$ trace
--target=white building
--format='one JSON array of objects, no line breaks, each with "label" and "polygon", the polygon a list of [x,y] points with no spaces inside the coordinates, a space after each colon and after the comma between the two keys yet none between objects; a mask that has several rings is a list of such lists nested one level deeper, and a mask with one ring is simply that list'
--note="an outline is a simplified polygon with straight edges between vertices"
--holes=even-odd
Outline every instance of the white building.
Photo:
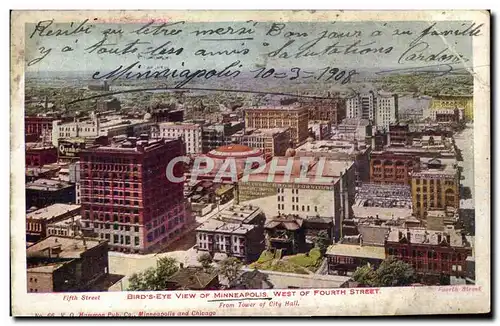
[{"label": "white building", "polygon": [[370,91],[359,93],[355,96],[350,98],[346,101],[347,113],[347,119],[367,119],[374,122],[374,124],[378,129],[383,130],[383,129],[388,130],[390,124],[397,122],[397,117],[398,99],[396,94],[379,91],[379,92]]},{"label": "white building", "polygon": [[[305,219],[320,217],[325,218],[331,218],[335,226],[335,238],[338,239],[340,235],[340,227],[343,219],[351,217],[351,207],[354,201],[355,183],[355,166],[353,161],[313,160],[305,164],[308,160],[303,157],[282,158],[267,163],[263,171],[245,176],[239,181],[237,199],[240,203],[260,207],[267,217],[282,215],[296,215]],[[274,171],[273,165],[279,167]],[[290,173],[284,173],[287,169]]]},{"label": "white building", "polygon": [[115,115],[103,117],[99,117],[93,113],[92,113],[88,119],[82,119],[71,122],[64,123],[60,120],[53,121],[52,136],[52,142],[55,147],[58,147],[59,139],[80,137],[78,138],[89,138],[103,136],[113,137],[119,135],[126,134],[132,131],[135,135],[139,135],[143,133],[149,133],[151,128],[152,123],[145,118],[143,119],[131,119],[119,115]]},{"label": "white building", "polygon": [[398,102],[397,95],[395,94],[384,92],[379,92],[377,97],[375,115],[375,126],[379,129],[385,129],[385,131],[389,131],[390,124],[397,122],[397,106]]},{"label": "white building", "polygon": [[152,138],[182,138],[185,143],[186,149],[186,154],[197,154],[202,153],[202,126],[198,124],[192,123],[167,122],[159,124],[152,129]]},{"label": "white building", "polygon": [[377,98],[375,93],[372,91],[367,92],[359,93],[355,96],[347,99],[346,103],[347,113],[347,118],[366,119],[374,121],[374,116]]}]

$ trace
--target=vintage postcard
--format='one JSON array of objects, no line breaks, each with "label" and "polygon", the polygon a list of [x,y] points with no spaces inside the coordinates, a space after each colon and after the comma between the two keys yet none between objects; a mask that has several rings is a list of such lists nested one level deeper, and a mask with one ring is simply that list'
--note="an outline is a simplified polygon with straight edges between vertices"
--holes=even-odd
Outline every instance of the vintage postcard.
[{"label": "vintage postcard", "polygon": [[372,315],[485,314],[490,313],[490,15],[488,11],[15,11],[11,12],[11,242],[12,316],[69,317],[349,316]]}]

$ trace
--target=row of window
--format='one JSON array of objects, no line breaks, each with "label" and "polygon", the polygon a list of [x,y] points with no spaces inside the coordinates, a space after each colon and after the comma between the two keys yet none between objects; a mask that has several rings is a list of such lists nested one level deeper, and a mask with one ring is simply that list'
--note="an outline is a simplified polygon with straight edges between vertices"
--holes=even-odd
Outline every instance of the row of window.
[{"label": "row of window", "polygon": [[[94,172],[90,173],[86,172],[83,173],[83,178],[91,178],[96,179],[94,178],[105,179],[116,179],[129,181],[138,181],[140,175],[137,173],[118,173],[114,172],[110,173],[106,172],[96,172],[93,169]],[[150,173],[151,170],[146,171]]]},{"label": "row of window", "polygon": [[[216,250],[220,252],[226,252],[230,251],[231,246],[226,246],[223,244],[219,244],[213,245],[208,243],[202,242],[201,241],[198,245],[200,249],[211,250],[215,249]],[[246,253],[245,246],[240,245],[240,246],[235,245],[231,247],[233,248],[232,253],[236,253],[238,254],[245,255]]]},{"label": "row of window", "polygon": [[89,169],[89,168],[94,171],[109,172],[138,172],[140,171],[138,166],[136,165],[130,166],[132,165],[127,165],[115,163],[116,164],[82,164],[82,168],[85,169]]},{"label": "row of window", "polygon": [[[411,257],[415,257],[431,259],[435,260],[439,257],[443,262],[448,260],[453,261],[461,261],[466,256],[463,256],[459,253],[438,253],[435,251],[422,251],[413,249],[411,252]],[[410,252],[405,249],[400,249],[388,248],[388,254],[392,256],[409,257]]]},{"label": "row of window", "polygon": [[[113,234],[112,243],[113,244],[131,245],[131,237],[127,235],[123,235]],[[100,233],[100,237],[109,241],[111,240],[111,234],[109,233]],[[140,244],[140,238],[136,236],[135,238],[134,236],[134,246],[139,246]]]},{"label": "row of window", "polygon": [[67,230],[59,229],[47,229],[47,234],[50,235],[57,235],[66,236],[68,235],[68,231]]},{"label": "row of window", "polygon": [[115,188],[132,188],[136,189],[139,188],[140,183],[133,183],[116,181],[116,180],[112,182],[106,181],[99,181],[93,180],[92,182],[89,180],[82,180],[81,183],[82,186],[86,186],[90,187],[91,185],[94,187],[111,187],[111,186]]},{"label": "row of window", "polygon": [[111,200],[110,198],[101,198],[97,197],[97,198],[94,197],[90,198],[86,196],[82,196],[81,201],[82,199],[82,202],[98,204],[106,204],[123,205],[139,207],[139,201],[135,200],[135,201],[128,200],[116,199]]},{"label": "row of window", "polygon": [[40,232],[42,231],[42,225],[39,223],[27,223],[27,231],[31,231]]},{"label": "row of window", "polygon": [[134,158],[135,159],[122,158],[105,156],[107,157],[101,156],[94,156],[90,155],[82,160],[82,164],[102,163],[103,164],[126,164],[135,165],[139,163],[139,160]]},{"label": "row of window", "polygon": [[[132,229],[131,226],[127,225],[119,225],[116,223],[114,224],[113,225],[113,230],[127,231],[128,232]],[[111,224],[109,223],[94,223],[94,228],[99,229],[111,229]],[[134,232],[139,232],[139,226],[134,226],[133,228]]]}]

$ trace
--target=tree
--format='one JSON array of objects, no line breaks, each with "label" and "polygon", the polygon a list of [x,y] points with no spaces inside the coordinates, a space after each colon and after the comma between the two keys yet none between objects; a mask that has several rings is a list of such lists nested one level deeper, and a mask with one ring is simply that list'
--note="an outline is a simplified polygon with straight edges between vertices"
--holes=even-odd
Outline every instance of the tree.
[{"label": "tree", "polygon": [[376,283],[376,274],[372,267],[368,264],[367,265],[360,267],[357,268],[352,277],[355,281],[363,285],[368,286],[377,286]]},{"label": "tree", "polygon": [[130,277],[128,290],[133,291],[161,291],[167,289],[167,279],[177,272],[179,268],[177,262],[175,258],[168,257],[164,257],[158,259],[156,267],[152,267],[141,273],[135,273]]},{"label": "tree", "polygon": [[201,264],[204,269],[208,269],[210,268],[213,261],[213,260],[210,254],[208,253],[204,253],[197,258],[198,262],[201,263]]},{"label": "tree", "polygon": [[237,258],[233,257],[229,257],[219,263],[219,271],[221,275],[225,277],[228,281],[231,286],[239,277],[239,273],[241,269],[242,265],[242,264]]},{"label": "tree", "polygon": [[412,284],[416,278],[415,273],[412,267],[406,263],[391,257],[382,262],[382,263],[375,271],[371,266],[367,265],[358,268],[353,275],[353,279],[363,285],[368,286],[378,287],[401,286],[406,286]]},{"label": "tree", "polygon": [[316,236],[315,236],[313,241],[316,248],[320,249],[321,254],[323,255],[326,251],[330,243],[330,240],[327,231],[323,230],[320,230]]},{"label": "tree", "polygon": [[412,284],[415,280],[415,273],[411,265],[408,264],[403,261],[398,260],[392,257],[385,260],[378,268],[376,271],[378,286],[382,287],[391,286],[406,286]]}]

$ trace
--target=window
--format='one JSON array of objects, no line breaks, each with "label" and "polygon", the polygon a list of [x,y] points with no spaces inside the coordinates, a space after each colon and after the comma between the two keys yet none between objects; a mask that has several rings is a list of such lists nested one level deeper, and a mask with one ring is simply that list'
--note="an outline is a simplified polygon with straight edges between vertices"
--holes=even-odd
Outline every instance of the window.
[{"label": "window", "polygon": [[139,246],[139,237],[135,237],[134,242],[135,246]]}]

